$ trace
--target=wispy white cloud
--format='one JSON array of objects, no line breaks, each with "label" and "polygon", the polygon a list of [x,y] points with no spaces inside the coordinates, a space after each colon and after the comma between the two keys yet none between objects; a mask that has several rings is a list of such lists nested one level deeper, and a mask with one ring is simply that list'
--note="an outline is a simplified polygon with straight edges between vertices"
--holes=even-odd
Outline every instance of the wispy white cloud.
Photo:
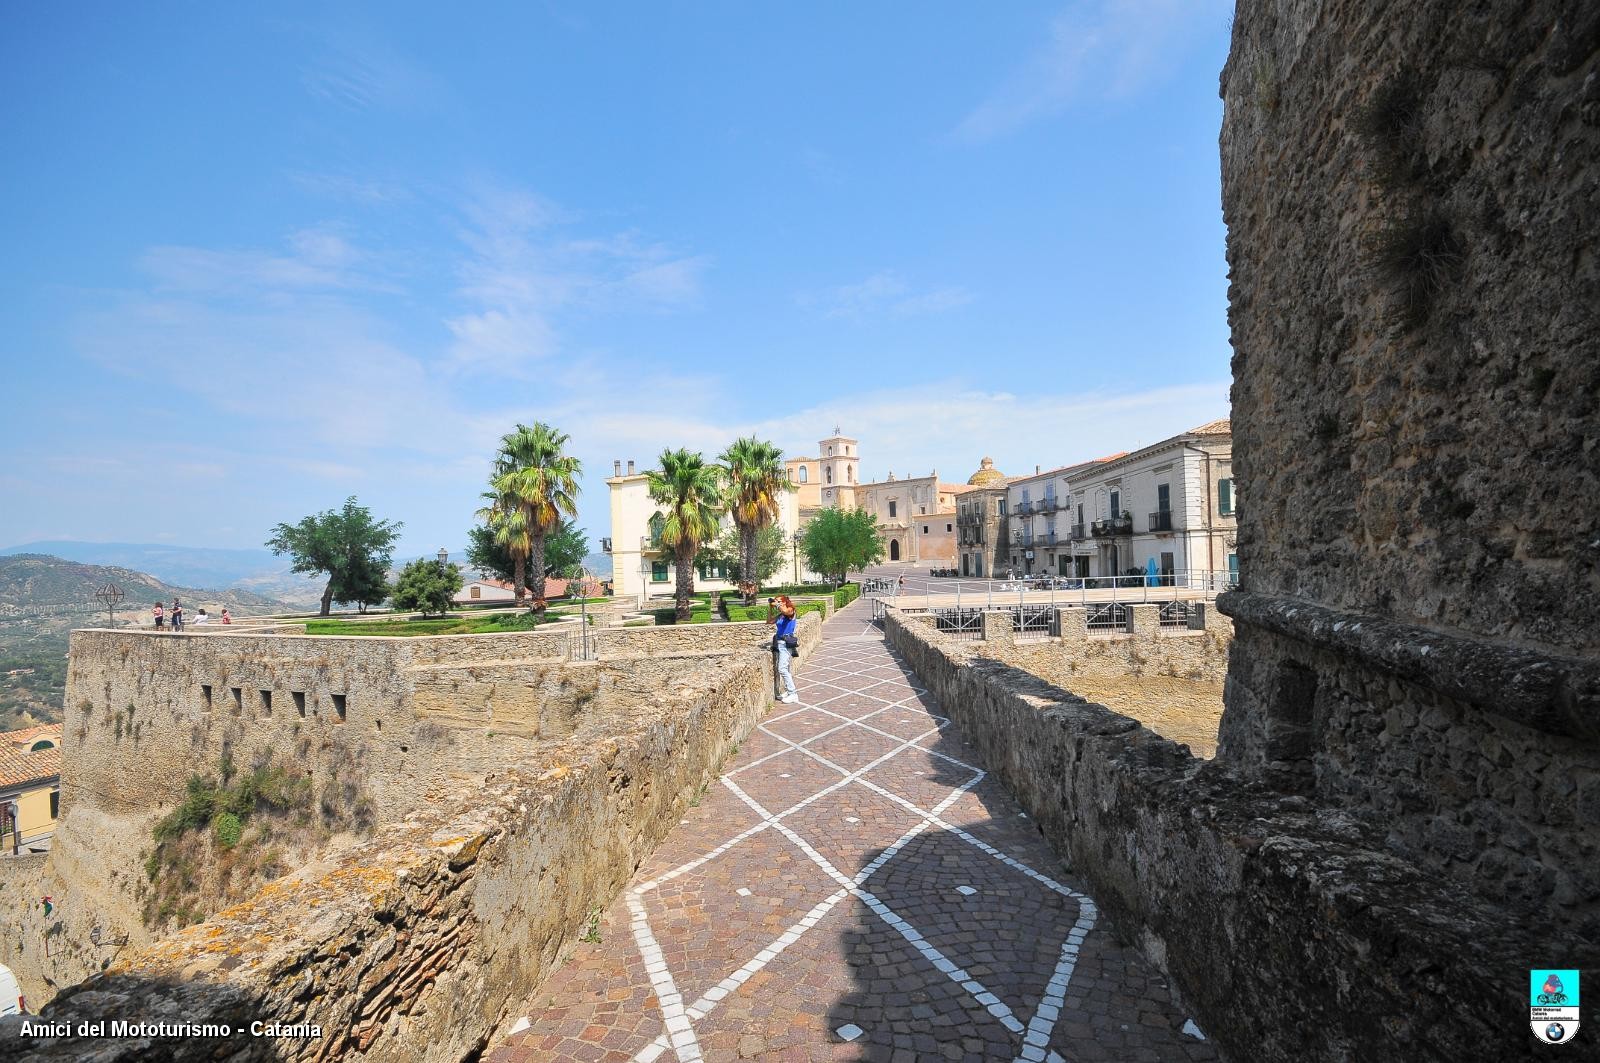
[{"label": "wispy white cloud", "polygon": [[1170,70],[1176,57],[1202,36],[1195,29],[1208,19],[1222,20],[1229,12],[1214,0],[1079,0],[1051,21],[1046,42],[1026,58],[1017,70],[960,121],[952,133],[955,140],[968,143],[992,139],[1058,113],[1080,100],[1113,98],[1135,94]]},{"label": "wispy white cloud", "polygon": [[895,270],[884,270],[871,275],[861,282],[838,287],[819,293],[802,293],[796,300],[803,308],[819,310],[825,316],[835,318],[855,318],[881,314],[908,316],[944,312],[972,302],[972,294],[961,287],[948,286],[916,288]]},{"label": "wispy white cloud", "polygon": [[564,312],[676,310],[696,303],[709,259],[702,255],[685,255],[632,231],[582,236],[564,235],[582,219],[523,189],[482,188],[463,212],[468,223],[459,235],[468,253],[460,265],[462,312],[446,321],[454,340],[450,354],[455,367],[518,376],[559,350],[557,317]]},{"label": "wispy white cloud", "polygon": [[219,249],[174,245],[152,247],[141,257],[140,266],[151,278],[156,289],[163,292],[264,294],[269,292],[350,289],[383,290],[391,286],[379,275],[374,258],[351,244],[336,227],[324,226],[299,229],[287,235],[287,250],[274,252],[255,249]]},{"label": "wispy white cloud", "polygon": [[420,64],[367,34],[328,41],[317,61],[301,72],[301,84],[314,97],[343,108],[359,111],[375,107],[412,107],[431,103],[443,93],[443,85]]}]

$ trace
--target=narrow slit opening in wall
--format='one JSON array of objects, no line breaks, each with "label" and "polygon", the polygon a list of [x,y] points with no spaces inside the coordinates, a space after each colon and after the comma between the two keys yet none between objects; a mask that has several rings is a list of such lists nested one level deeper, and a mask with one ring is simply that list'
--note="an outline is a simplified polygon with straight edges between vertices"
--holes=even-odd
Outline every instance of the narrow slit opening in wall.
[{"label": "narrow slit opening in wall", "polygon": [[330,695],[337,718],[337,723],[344,723],[346,720],[346,694],[335,693]]},{"label": "narrow slit opening in wall", "polygon": [[238,687],[230,688],[232,702],[231,706],[232,714],[236,716],[242,715],[242,688]]},{"label": "narrow slit opening in wall", "polygon": [[292,696],[296,710],[299,716],[303,718],[307,715],[306,706],[306,696],[304,692],[294,691]]},{"label": "narrow slit opening in wall", "polygon": [[263,689],[259,691],[260,705],[261,710],[264,715],[271,715],[272,709],[272,691],[268,689]]},{"label": "narrow slit opening in wall", "polygon": [[208,713],[212,711],[212,686],[208,684],[201,684],[201,706],[202,712]]}]

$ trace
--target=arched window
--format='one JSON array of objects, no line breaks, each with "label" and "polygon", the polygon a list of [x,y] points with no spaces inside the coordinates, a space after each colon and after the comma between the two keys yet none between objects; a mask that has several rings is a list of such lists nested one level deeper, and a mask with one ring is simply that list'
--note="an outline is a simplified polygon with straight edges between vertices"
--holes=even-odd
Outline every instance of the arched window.
[{"label": "arched window", "polygon": [[660,539],[664,528],[665,519],[662,514],[657,513],[649,520],[650,536],[654,544],[659,544]]},{"label": "arched window", "polygon": [[853,483],[854,481],[853,466],[847,466],[847,481]]},{"label": "arched window", "polygon": [[30,748],[30,752],[45,750],[53,748],[55,744],[50,739],[41,739],[33,744]]},{"label": "arched window", "polygon": [[808,482],[808,468],[802,464],[798,470],[798,481],[803,484]]},{"label": "arched window", "polygon": [[832,484],[833,480],[832,471],[832,466],[830,465],[825,468],[825,476],[827,484]]}]

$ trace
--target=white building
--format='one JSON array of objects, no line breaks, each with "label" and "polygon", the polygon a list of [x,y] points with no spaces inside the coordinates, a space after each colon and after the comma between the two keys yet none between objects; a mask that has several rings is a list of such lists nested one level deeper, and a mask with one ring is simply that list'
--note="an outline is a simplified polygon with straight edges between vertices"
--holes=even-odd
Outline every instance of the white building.
[{"label": "white building", "polygon": [[1009,562],[1014,571],[1100,577],[1147,571],[1152,559],[1160,572],[1237,572],[1236,493],[1231,473],[1231,428],[1225,419],[1200,426],[1137,451],[1012,480],[1007,490]]},{"label": "white building", "polygon": [[[642,602],[652,597],[671,597],[677,589],[673,553],[659,542],[660,527],[664,519],[664,508],[649,498],[647,472],[635,470],[635,463],[630,460],[624,473],[621,461],[614,462],[614,475],[606,480],[609,489],[611,538],[605,543],[612,560],[612,594],[633,597]],[[790,490],[781,494],[778,526],[788,547],[786,561],[769,583],[789,583],[808,578],[802,558],[798,557],[799,493]],[[695,592],[735,589],[724,563],[698,567],[694,579]],[[723,515],[722,528],[732,527],[731,516]]]}]

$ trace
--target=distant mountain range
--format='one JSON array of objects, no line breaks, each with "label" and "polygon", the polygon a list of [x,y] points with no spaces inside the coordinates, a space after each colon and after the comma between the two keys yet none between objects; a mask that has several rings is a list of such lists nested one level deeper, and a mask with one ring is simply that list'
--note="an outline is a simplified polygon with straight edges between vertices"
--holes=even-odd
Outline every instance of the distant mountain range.
[{"label": "distant mountain range", "polygon": [[89,615],[105,608],[93,597],[98,589],[113,582],[125,593],[119,610],[126,613],[146,613],[157,600],[170,601],[174,596],[184,601],[191,610],[205,605],[214,611],[225,606],[239,613],[262,613],[289,610],[289,604],[273,598],[239,588],[203,589],[169,583],[149,574],[118,566],[92,565],[51,556],[31,553],[0,556],[0,616],[4,618]]},{"label": "distant mountain range", "polygon": [[147,574],[176,587],[203,587],[246,591],[281,602],[304,604],[319,599],[324,581],[292,573],[287,558],[276,556],[264,549],[226,549],[149,544],[66,541],[41,541],[0,549],[0,555],[39,554],[91,565],[111,566]]}]

